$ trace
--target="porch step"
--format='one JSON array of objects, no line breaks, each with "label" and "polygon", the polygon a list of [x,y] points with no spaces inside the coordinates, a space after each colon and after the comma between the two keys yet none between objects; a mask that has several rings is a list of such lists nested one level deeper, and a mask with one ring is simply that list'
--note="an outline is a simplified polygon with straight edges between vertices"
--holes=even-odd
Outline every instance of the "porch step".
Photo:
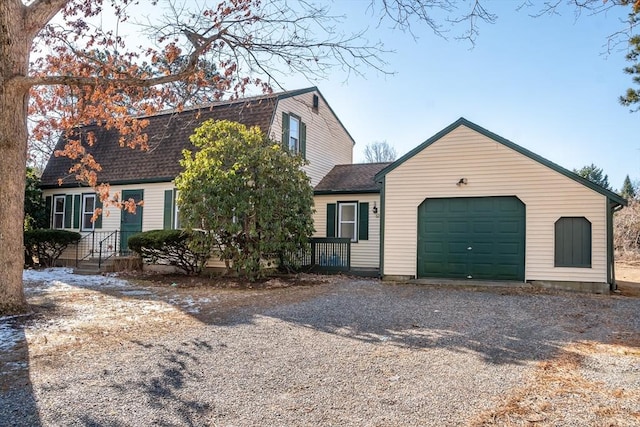
[{"label": "porch step", "polygon": [[113,264],[113,259],[103,260],[101,264],[100,264],[97,258],[90,258],[79,262],[78,267],[73,269],[74,274],[85,275],[98,275],[105,271],[108,271]]}]

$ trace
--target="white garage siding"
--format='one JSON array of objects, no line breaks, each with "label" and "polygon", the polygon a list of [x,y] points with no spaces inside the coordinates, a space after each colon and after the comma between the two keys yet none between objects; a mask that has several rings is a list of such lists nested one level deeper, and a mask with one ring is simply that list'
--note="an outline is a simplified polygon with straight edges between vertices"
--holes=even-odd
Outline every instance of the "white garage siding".
[{"label": "white garage siding", "polygon": [[369,203],[369,240],[362,240],[351,244],[351,266],[357,268],[379,268],[380,234],[380,210],[377,215],[372,213],[372,209],[375,203],[379,210],[380,205],[379,194],[365,193],[367,194],[322,195],[318,195],[314,197],[315,208],[316,212],[313,216],[315,230],[314,237],[326,237],[326,225],[327,204],[332,203],[337,203],[341,201],[357,201],[360,203]]},{"label": "white garage siding", "polygon": [[[385,176],[384,225],[384,275],[415,276],[417,267],[417,208],[427,197],[462,197],[517,196],[526,206],[525,280],[583,281],[605,283],[607,279],[606,223],[607,197],[520,153],[465,126],[460,126],[408,159]],[[584,216],[592,223],[592,268],[554,268],[554,224],[562,216]],[[456,185],[461,178],[466,178],[467,185]]]}]

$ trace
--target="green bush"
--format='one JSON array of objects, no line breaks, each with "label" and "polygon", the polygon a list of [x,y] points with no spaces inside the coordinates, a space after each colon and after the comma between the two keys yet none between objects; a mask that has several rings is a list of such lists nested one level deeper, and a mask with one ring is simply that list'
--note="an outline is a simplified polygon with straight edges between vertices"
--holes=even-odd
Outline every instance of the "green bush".
[{"label": "green bush", "polygon": [[175,266],[187,274],[191,275],[200,273],[210,255],[211,249],[211,239],[207,233],[200,231],[178,230],[152,230],[132,235],[128,241],[129,248],[140,255],[144,262],[152,264],[167,264]]},{"label": "green bush", "polygon": [[38,259],[40,265],[44,267],[49,267],[53,266],[62,253],[69,245],[76,244],[81,238],[80,233],[65,230],[47,229],[35,229],[35,230],[24,231],[25,263],[32,266],[34,258]]}]

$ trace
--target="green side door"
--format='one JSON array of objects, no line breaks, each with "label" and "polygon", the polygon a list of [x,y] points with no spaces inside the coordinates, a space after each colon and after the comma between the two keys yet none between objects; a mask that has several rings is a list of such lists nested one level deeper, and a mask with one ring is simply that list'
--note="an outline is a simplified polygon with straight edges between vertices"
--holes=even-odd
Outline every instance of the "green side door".
[{"label": "green side door", "polygon": [[478,197],[474,198],[441,198],[427,199],[418,207],[418,240],[417,269],[418,277],[428,277],[489,280],[513,280],[524,281],[525,253],[525,205],[516,197]]},{"label": "green side door", "polygon": [[[137,206],[135,213],[131,213],[123,209],[121,212],[121,217],[120,228],[121,232],[120,247],[121,254],[129,253],[128,242],[129,237],[142,231],[143,206]],[[143,200],[143,190],[123,190],[122,195],[122,200],[134,199],[136,203]]]}]

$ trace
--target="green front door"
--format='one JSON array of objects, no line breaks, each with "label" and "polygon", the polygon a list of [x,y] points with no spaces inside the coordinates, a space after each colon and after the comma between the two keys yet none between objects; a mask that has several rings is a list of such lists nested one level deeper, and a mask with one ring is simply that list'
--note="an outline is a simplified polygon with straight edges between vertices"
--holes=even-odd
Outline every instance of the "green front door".
[{"label": "green front door", "polygon": [[465,279],[498,280],[524,280],[525,252],[525,206],[517,197],[476,197],[472,198],[441,198],[427,199],[418,207],[418,238],[417,271],[418,277],[431,277]]},{"label": "green front door", "polygon": [[[121,238],[120,240],[121,244],[120,249],[121,253],[129,253],[128,242],[129,237],[142,231],[143,206],[137,206],[135,213],[131,213],[123,209],[121,213],[121,224],[120,222]],[[122,195],[122,200],[125,201],[131,198],[138,202],[143,200],[143,190],[123,190]]]}]

